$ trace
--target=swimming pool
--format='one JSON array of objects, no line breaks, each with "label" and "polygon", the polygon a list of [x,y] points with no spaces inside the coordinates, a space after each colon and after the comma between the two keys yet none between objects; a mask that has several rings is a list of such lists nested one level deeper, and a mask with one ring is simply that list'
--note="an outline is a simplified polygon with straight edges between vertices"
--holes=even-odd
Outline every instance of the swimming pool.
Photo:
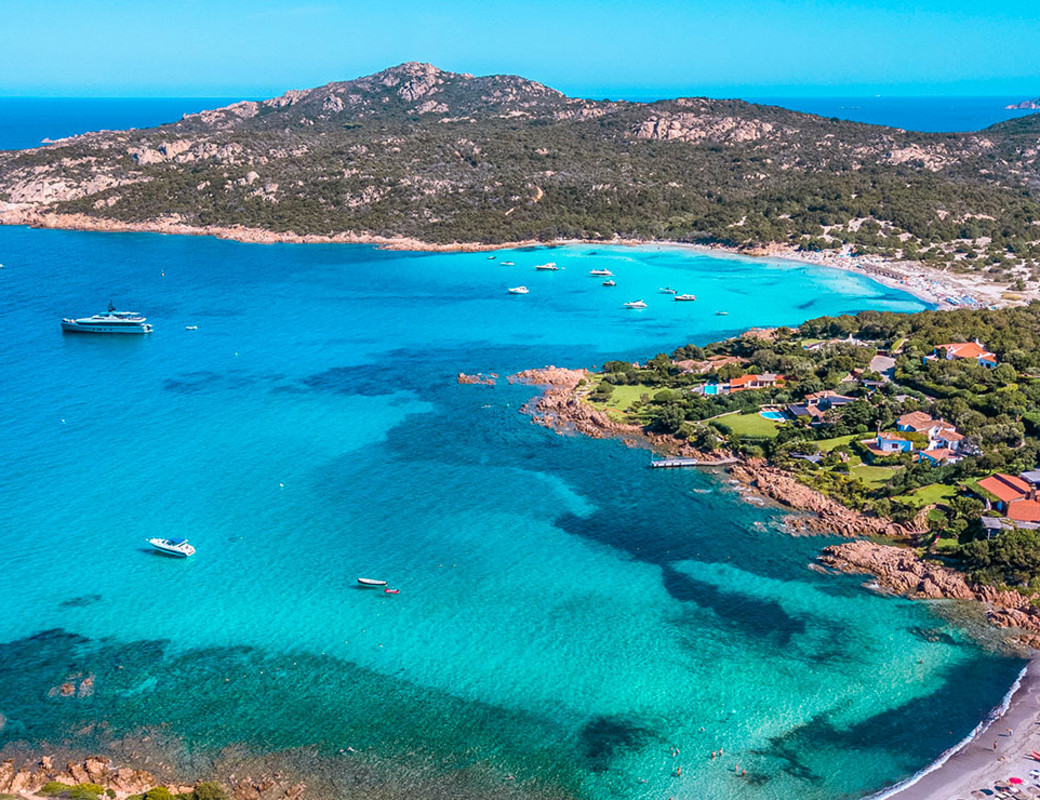
[{"label": "swimming pool", "polygon": [[772,420],[782,421],[786,419],[784,413],[777,411],[763,411],[759,413],[764,418]]}]

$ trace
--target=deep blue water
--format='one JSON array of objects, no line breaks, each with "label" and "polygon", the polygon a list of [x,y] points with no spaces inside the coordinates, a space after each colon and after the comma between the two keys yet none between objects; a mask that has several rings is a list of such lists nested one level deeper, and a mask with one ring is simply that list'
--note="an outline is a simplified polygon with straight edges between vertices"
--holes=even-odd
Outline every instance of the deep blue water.
[{"label": "deep blue water", "polygon": [[[249,245],[204,238],[0,228],[0,392],[5,408],[0,450],[0,545],[6,553],[0,591],[0,742],[50,740],[91,747],[158,723],[193,755],[181,766],[190,774],[203,754],[233,744],[258,753],[308,746],[310,768],[346,775],[355,761],[391,760],[390,778],[429,798],[440,780],[455,781],[451,796],[494,797],[512,789],[511,772],[530,797],[850,798],[914,772],[967,733],[1008,688],[1021,663],[983,650],[929,605],[874,595],[855,577],[823,576],[807,568],[826,538],[792,538],[778,529],[783,513],[746,503],[721,475],[647,470],[647,454],[611,442],[556,436],[518,413],[533,389],[458,385],[458,371],[508,372],[549,363],[578,366],[652,355],[690,341],[703,343],[747,328],[866,308],[915,311],[919,302],[854,274],[786,263],[701,255],[681,248],[568,247],[475,254],[388,253],[361,246]],[[58,320],[98,311],[110,300],[146,313],[156,330],[149,338],[61,335]],[[148,551],[145,537],[187,535],[199,552],[179,562]],[[387,578],[402,591],[396,597],[356,589],[357,575]],[[90,697],[54,698],[50,689],[94,675]],[[697,303],[676,303],[656,290],[667,285],[699,295]],[[587,271],[606,266],[619,286],[605,289]],[[535,273],[533,264],[552,259],[565,269]],[[626,312],[621,302],[640,298],[650,308]],[[505,293],[520,282],[531,288],[525,297]],[[738,762],[750,779],[733,778]]]}]

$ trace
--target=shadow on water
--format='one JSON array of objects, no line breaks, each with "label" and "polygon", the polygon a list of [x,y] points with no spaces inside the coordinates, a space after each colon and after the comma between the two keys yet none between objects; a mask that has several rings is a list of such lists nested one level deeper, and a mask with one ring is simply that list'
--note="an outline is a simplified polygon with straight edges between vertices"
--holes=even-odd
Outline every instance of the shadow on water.
[{"label": "shadow on water", "polygon": [[[419,769],[458,780],[462,797],[506,796],[501,780],[507,772],[536,777],[530,781],[531,796],[550,790],[556,798],[573,795],[581,779],[580,770],[603,760],[609,745],[596,746],[592,755],[587,740],[576,741],[551,720],[520,712],[462,699],[330,657],[296,652],[276,655],[247,647],[208,647],[176,652],[160,639],[125,642],[94,640],[55,628],[26,638],[0,644],[0,707],[7,722],[0,730],[0,747],[19,740],[30,746],[46,743],[80,749],[106,748],[116,740],[159,725],[190,752],[215,754],[233,742],[259,754],[303,747],[323,759],[336,759],[347,747],[388,760],[403,772]],[[475,793],[467,785],[476,764],[481,775],[493,774],[497,784]],[[178,768],[187,779],[197,778],[187,761]],[[105,721],[104,726],[83,725],[84,717]]]}]

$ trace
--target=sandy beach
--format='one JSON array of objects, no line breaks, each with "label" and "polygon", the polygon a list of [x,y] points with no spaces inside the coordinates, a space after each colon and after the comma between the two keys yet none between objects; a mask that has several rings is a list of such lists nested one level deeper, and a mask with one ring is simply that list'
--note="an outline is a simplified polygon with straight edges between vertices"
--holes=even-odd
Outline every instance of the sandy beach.
[{"label": "sandy beach", "polygon": [[[1040,761],[1029,756],[1032,750],[1040,751],[1040,655],[1034,655],[1019,682],[1019,686],[1006,702],[1006,709],[990,721],[982,723],[973,738],[951,753],[945,755],[923,774],[871,796],[866,800],[970,800],[987,796],[994,797],[1032,798],[1040,795],[1040,777],[1030,777],[1031,770],[1040,770]],[[996,786],[1007,786],[1011,777],[1021,778],[1023,783],[1011,786],[1011,793],[1005,793]]]},{"label": "sandy beach", "polygon": [[277,232],[242,226],[197,226],[185,224],[175,215],[136,224],[76,214],[44,212],[0,201],[0,225],[26,225],[32,227],[101,232],[148,232],[179,235],[208,236],[250,243],[342,244],[370,244],[384,249],[435,252],[478,252],[527,247],[548,247],[567,244],[633,246],[669,246],[710,254],[786,260],[863,274],[885,286],[903,291],[939,308],[972,307],[1000,307],[1040,299],[1040,290],[1009,292],[1005,284],[992,282],[980,273],[951,273],[911,261],[894,261],[877,256],[853,256],[847,251],[806,252],[789,245],[775,244],[752,249],[656,240],[631,239],[591,240],[565,239],[549,242],[530,240],[492,244],[477,242],[432,243],[408,237],[389,237],[365,233],[343,232],[330,236]]}]

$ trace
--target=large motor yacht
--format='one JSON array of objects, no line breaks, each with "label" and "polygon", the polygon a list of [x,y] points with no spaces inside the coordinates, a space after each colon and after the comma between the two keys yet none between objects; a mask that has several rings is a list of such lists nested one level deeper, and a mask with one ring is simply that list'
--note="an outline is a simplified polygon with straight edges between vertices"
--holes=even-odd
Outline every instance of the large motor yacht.
[{"label": "large motor yacht", "polygon": [[114,304],[110,303],[107,312],[89,317],[77,319],[63,319],[61,323],[62,330],[66,332],[101,333],[119,333],[144,334],[152,332],[152,325],[147,323],[145,317],[136,312],[115,310]]}]

